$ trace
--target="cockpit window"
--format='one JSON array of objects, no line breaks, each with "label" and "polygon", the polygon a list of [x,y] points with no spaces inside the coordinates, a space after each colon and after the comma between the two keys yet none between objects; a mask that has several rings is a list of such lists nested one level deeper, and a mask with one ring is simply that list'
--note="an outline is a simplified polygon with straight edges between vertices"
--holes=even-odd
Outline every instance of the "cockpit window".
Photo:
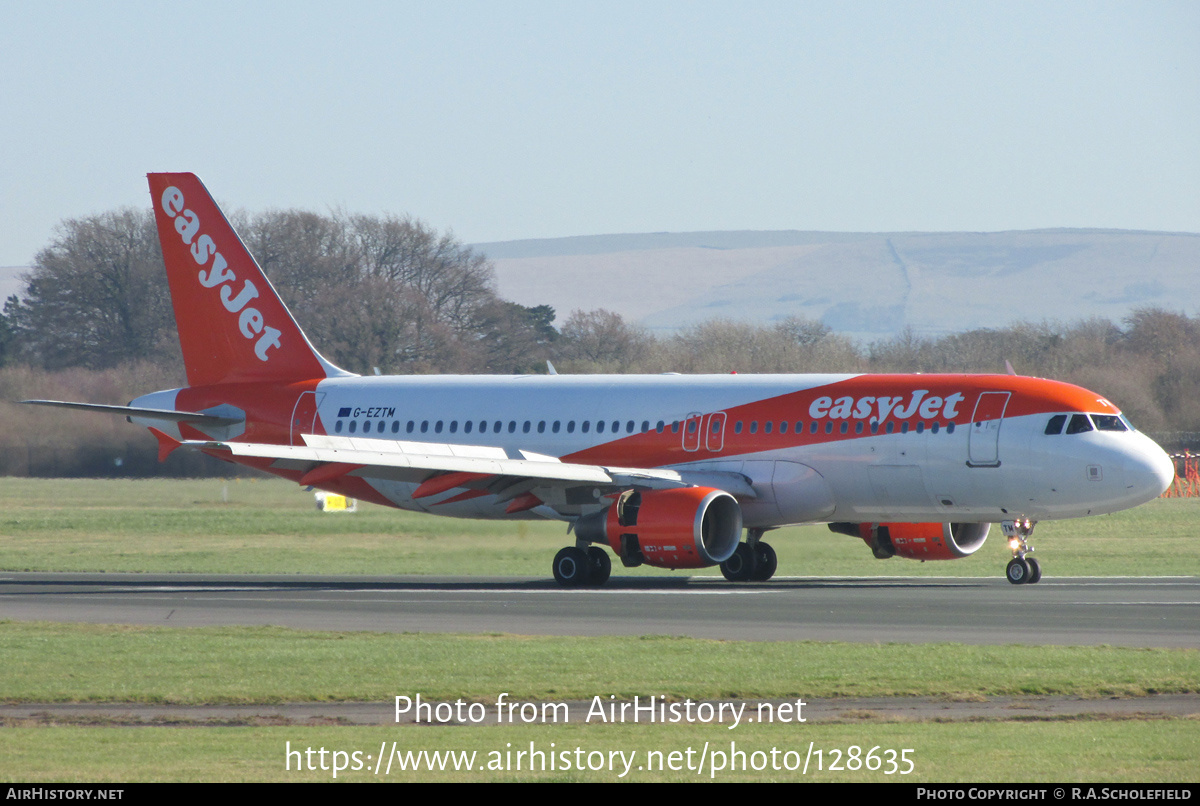
[{"label": "cockpit window", "polygon": [[1093,414],[1092,418],[1097,429],[1103,431],[1117,431],[1122,432],[1127,430],[1126,426],[1121,417],[1114,415],[1107,415]]},{"label": "cockpit window", "polygon": [[1067,418],[1066,414],[1059,414],[1051,417],[1044,431],[1045,435],[1060,435]]},{"label": "cockpit window", "polygon": [[1086,414],[1073,414],[1065,432],[1069,435],[1082,433],[1093,430],[1091,422]]}]

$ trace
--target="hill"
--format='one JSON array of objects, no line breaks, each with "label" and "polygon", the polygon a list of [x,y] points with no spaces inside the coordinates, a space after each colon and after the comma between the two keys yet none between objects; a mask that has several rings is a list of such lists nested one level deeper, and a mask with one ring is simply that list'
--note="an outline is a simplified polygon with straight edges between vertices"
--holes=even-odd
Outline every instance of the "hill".
[{"label": "hill", "polygon": [[1080,229],[1056,229],[989,233],[830,233],[797,231],[665,233],[589,236],[476,244],[495,264],[500,296],[526,305],[551,304],[563,319],[574,309],[606,308],[661,332],[716,317],[764,323],[800,314],[821,321],[839,332],[867,342],[892,336],[906,329],[930,336],[1021,321],[1071,321],[1098,316],[1118,323],[1135,308],[1151,306],[1192,313],[1200,309],[1200,234]]}]

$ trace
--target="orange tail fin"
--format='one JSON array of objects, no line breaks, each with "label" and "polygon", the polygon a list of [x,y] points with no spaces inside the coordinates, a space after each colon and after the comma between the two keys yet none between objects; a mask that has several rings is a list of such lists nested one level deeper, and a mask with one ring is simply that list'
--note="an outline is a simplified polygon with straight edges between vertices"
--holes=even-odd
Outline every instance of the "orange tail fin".
[{"label": "orange tail fin", "polygon": [[148,178],[189,385],[193,386],[250,381],[294,382],[348,374],[329,363],[313,348],[262,271],[197,176],[190,173],[150,173]]}]

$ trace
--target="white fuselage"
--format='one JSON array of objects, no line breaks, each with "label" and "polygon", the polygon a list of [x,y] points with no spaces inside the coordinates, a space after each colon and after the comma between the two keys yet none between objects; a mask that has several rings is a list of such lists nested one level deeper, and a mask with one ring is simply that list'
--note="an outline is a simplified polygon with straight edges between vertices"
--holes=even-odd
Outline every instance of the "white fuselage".
[{"label": "white fuselage", "polygon": [[[286,440],[302,445],[305,434],[324,433],[369,446],[379,441],[496,447],[514,459],[533,454],[606,467],[665,467],[695,474],[713,473],[745,476],[756,496],[739,498],[748,528],[823,521],[991,522],[1023,518],[1038,520],[1096,515],[1135,506],[1159,495],[1174,475],[1172,463],[1152,440],[1132,429],[1046,434],[1047,424],[1056,414],[1092,413],[1115,420],[1111,404],[1085,390],[1054,382],[1008,376],[714,375],[713,376],[434,376],[333,378],[322,381],[296,403]],[[415,482],[368,478],[373,488],[395,506],[460,517],[505,517],[505,501],[488,495],[464,496],[459,489],[414,499]],[[601,503],[584,488],[570,493],[543,491],[543,499],[562,515],[583,515]],[[147,396],[134,403],[172,408],[179,405],[171,392]]]}]

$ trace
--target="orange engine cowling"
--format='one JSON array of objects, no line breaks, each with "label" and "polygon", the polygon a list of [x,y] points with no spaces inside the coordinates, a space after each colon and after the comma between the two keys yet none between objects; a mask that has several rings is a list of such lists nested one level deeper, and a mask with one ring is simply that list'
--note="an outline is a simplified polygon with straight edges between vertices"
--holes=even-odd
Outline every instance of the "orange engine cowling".
[{"label": "orange engine cowling", "polygon": [[984,544],[990,528],[990,523],[832,523],[828,526],[833,531],[863,538],[877,558],[885,559],[895,555],[918,560],[949,560],[970,556]]},{"label": "orange engine cowling", "polygon": [[724,562],[734,553],[741,538],[742,520],[740,507],[731,494],[713,488],[692,487],[679,489],[644,491],[630,490],[622,493],[614,503],[601,512],[580,520],[576,527],[576,534],[594,542],[607,542],[627,567],[645,564],[672,569],[706,567]]}]

